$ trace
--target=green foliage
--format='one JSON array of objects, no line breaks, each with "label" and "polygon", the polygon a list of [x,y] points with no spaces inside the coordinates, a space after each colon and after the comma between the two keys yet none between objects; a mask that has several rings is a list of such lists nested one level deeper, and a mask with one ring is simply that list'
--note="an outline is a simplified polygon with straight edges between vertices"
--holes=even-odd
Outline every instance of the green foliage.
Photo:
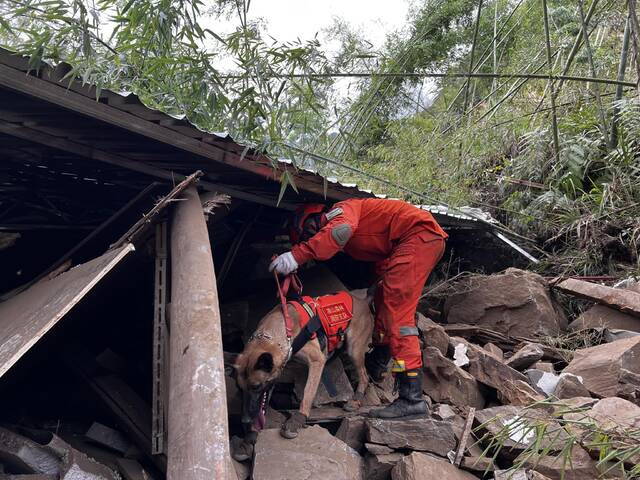
[{"label": "green foliage", "polygon": [[526,467],[535,470],[540,463],[559,472],[561,478],[568,478],[567,473],[573,470],[573,452],[580,448],[597,454],[595,465],[599,478],[633,479],[640,477],[640,465],[637,461],[640,450],[640,429],[617,423],[615,419],[596,421],[588,415],[588,408],[573,406],[565,402],[548,399],[523,408],[519,414],[510,418],[498,416],[473,429],[479,439],[477,443],[483,447],[482,456],[495,460],[502,455],[508,458],[513,458],[515,449],[520,453],[511,463],[510,472]]},{"label": "green foliage", "polygon": [[[411,97],[410,81],[394,80],[396,87],[371,106],[370,91],[381,92],[373,80],[354,103],[350,135],[343,141],[354,146],[354,162],[367,171],[384,176],[439,200],[456,205],[471,204],[483,207],[516,232],[537,241],[549,254],[542,268],[557,274],[626,274],[640,271],[638,256],[640,183],[638,179],[640,118],[639,105],[630,91],[618,105],[619,142],[613,151],[607,145],[614,114],[613,104],[615,87],[590,83],[566,82],[555,84],[560,146],[557,156],[553,150],[548,86],[547,81],[515,79],[466,79],[446,78],[438,82],[431,106],[407,113],[407,97]],[[626,11],[625,2],[614,0],[598,2],[589,25],[591,52],[583,45],[582,26],[577,3],[560,0],[548,1],[554,65],[546,65],[541,2],[530,0],[516,2],[497,0],[483,2],[475,51],[474,72],[561,72],[590,77],[589,52],[592,56],[598,77],[616,78]],[[405,59],[422,59],[403,64],[415,69],[434,67],[453,73],[469,71],[472,34],[478,2],[442,2],[427,0],[414,17],[411,36],[404,42],[390,44],[385,65],[396,65]],[[601,119],[595,93],[602,98],[605,123]],[[426,42],[416,41],[416,32],[428,32]],[[363,103],[369,108],[369,116],[360,115]],[[577,40],[580,46],[575,57],[570,54]],[[585,13],[592,4],[585,1]]]},{"label": "green foliage", "polygon": [[[326,122],[324,108],[327,80],[281,78],[293,73],[325,72],[329,65],[317,41],[282,43],[264,39],[258,22],[247,22],[248,1],[240,0],[217,0],[207,8],[201,0],[102,0],[96,3],[83,0],[3,0],[0,4],[0,45],[31,57],[34,69],[42,59],[50,62],[67,61],[73,68],[68,78],[78,77],[103,89],[136,92],[147,105],[174,114],[184,114],[202,128],[212,131],[227,131],[262,148],[269,146],[275,151],[287,140],[320,129],[319,125]],[[223,34],[206,27],[220,16],[237,15],[239,25],[234,32]],[[221,73],[221,65],[232,63],[231,72]]]},{"label": "green foliage", "polygon": [[[548,253],[543,268],[558,274],[614,274],[639,273],[638,244],[640,237],[640,112],[635,89],[617,97],[615,86],[573,81],[556,81],[554,88],[560,150],[553,151],[549,82],[545,79],[447,77],[433,81],[414,76],[374,75],[356,82],[357,95],[330,109],[337,96],[331,76],[335,71],[368,71],[385,74],[496,72],[503,74],[547,73],[616,78],[628,3],[622,0],[584,0],[584,12],[593,11],[588,27],[590,50],[584,45],[578,1],[548,0],[552,65],[547,65],[542,5],[539,0],[418,0],[410,14],[406,31],[391,34],[380,52],[344,21],[336,21],[329,33],[343,45],[337,56],[328,59],[318,41],[283,43],[264,38],[260,23],[247,21],[248,0],[216,0],[206,6],[199,0],[38,0],[0,0],[0,44],[31,56],[34,69],[42,59],[72,63],[70,75],[104,88],[136,92],[147,105],[175,114],[184,114],[202,128],[213,131],[224,130],[276,156],[284,155],[323,173],[417,202],[479,205],[517,233],[533,239]],[[230,33],[214,32],[215,19],[233,16],[240,26]],[[635,62],[628,58],[626,78],[635,81]],[[291,176],[282,176],[282,191],[292,185]],[[618,136],[613,148],[609,145],[614,125]],[[364,170],[368,177],[359,176],[352,167]],[[328,163],[322,156],[340,160]]]}]

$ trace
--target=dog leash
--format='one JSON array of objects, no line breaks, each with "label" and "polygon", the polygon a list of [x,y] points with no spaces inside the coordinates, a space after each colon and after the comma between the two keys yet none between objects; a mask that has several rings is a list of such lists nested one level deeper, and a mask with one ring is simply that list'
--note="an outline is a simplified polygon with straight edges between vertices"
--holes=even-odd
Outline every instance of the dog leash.
[{"label": "dog leash", "polygon": [[286,334],[288,343],[288,356],[287,361],[290,357],[291,353],[293,330],[293,323],[287,307],[287,300],[286,296],[290,288],[293,287],[297,294],[301,294],[303,286],[300,280],[296,273],[293,273],[286,275],[281,283],[277,273],[274,269],[274,276],[277,287],[277,295],[280,300],[283,317],[284,317]]}]

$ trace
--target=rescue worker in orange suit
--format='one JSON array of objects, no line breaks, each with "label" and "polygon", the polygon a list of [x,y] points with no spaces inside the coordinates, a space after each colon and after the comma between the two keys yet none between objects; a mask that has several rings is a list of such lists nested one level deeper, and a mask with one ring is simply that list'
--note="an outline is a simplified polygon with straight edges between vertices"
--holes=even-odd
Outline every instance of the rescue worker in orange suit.
[{"label": "rescue worker in orange suit", "polygon": [[366,355],[367,370],[374,381],[380,381],[387,371],[389,360],[393,358],[392,371],[396,378],[399,396],[392,404],[371,412],[371,416],[382,418],[421,416],[428,412],[422,393],[423,374],[421,354],[415,317],[417,304],[428,276],[443,255],[447,235],[429,212],[402,201],[372,198],[368,199],[352,199],[336,203],[331,209],[319,204],[306,205],[298,209],[291,224],[290,232],[293,248],[274,259],[269,268],[283,275],[293,272],[301,265],[311,260],[324,261],[343,251],[357,260],[374,262],[378,279],[374,301],[376,313],[372,351]]}]

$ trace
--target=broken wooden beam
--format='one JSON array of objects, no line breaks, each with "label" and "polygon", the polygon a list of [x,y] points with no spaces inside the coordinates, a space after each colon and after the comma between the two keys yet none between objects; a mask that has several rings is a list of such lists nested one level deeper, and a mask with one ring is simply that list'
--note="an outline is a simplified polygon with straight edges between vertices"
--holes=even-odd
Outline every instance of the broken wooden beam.
[{"label": "broken wooden beam", "polygon": [[44,280],[32,286],[23,292],[0,304],[0,365],[0,377],[6,373],[17,361],[78,303],[135,248],[130,243],[118,249],[108,252],[50,280]]},{"label": "broken wooden beam", "polygon": [[173,201],[182,194],[183,191],[199,179],[204,174],[200,171],[196,171],[184,179],[181,183],[176,186],[165,196],[148,212],[140,219],[123,235],[109,248],[116,248],[125,243],[135,243],[135,241],[143,230],[157,219],[158,215]]},{"label": "broken wooden beam", "polygon": [[561,291],[584,299],[591,300],[596,302],[635,316],[640,318],[640,294],[628,289],[615,288],[571,278],[559,283],[554,287]]},{"label": "broken wooden beam", "polygon": [[462,434],[460,438],[458,447],[453,464],[458,467],[460,466],[464,453],[467,447],[469,436],[471,435],[471,431],[473,424],[476,409],[474,407],[470,407],[468,411],[466,420],[464,428]]},{"label": "broken wooden beam", "polygon": [[214,478],[227,478],[229,452],[224,361],[217,289],[210,242],[201,202],[195,187],[191,186],[185,190],[182,201],[177,204],[172,219],[170,237],[171,271],[171,301],[169,339],[169,357],[170,361],[168,415],[168,467],[167,480],[202,480]]}]

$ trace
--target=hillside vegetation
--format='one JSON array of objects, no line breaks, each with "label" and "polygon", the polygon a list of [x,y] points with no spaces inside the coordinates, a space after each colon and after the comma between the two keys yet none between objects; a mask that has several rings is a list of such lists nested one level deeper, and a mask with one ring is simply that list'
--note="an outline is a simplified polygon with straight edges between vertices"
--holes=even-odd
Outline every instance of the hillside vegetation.
[{"label": "hillside vegetation", "polygon": [[[603,275],[639,275],[638,244],[640,237],[640,105],[638,101],[638,20],[635,1],[609,0],[415,0],[404,31],[391,34],[382,50],[374,50],[364,34],[338,20],[329,33],[343,45],[337,55],[328,56],[320,41],[280,43],[263,35],[260,23],[247,21],[248,2],[237,0],[199,1],[103,0],[96,5],[82,0],[1,0],[0,43],[39,60],[68,61],[75,67],[70,74],[105,88],[136,91],[149,106],[185,115],[204,129],[229,131],[236,137],[276,156],[285,155],[299,163],[414,202],[477,206],[488,211],[514,233],[531,240],[523,244],[544,259],[541,268],[556,274]],[[237,29],[224,35],[205,27],[222,18],[237,18]],[[336,74],[371,73],[354,79],[346,96]],[[231,70],[221,70],[219,59],[233,59]],[[292,179],[284,175],[282,181],[285,188]]]}]

